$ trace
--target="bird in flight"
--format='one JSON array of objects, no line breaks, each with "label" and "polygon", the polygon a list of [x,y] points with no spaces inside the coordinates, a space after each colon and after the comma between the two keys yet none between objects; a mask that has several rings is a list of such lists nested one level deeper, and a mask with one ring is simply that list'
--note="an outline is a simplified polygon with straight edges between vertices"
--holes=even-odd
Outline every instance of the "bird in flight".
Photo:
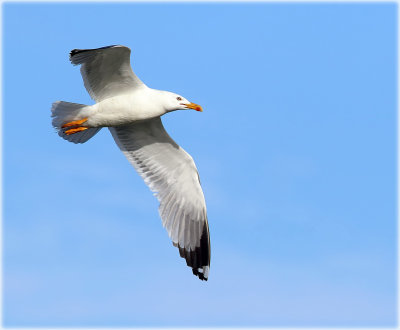
[{"label": "bird in flight", "polygon": [[200,106],[175,93],[153,89],[146,86],[133,72],[130,63],[130,48],[119,45],[115,45],[94,49],[75,49],[70,52],[70,60],[73,65],[81,65],[81,73],[85,87],[96,104],[88,105],[59,101],[52,103],[52,123],[62,138],[73,143],[85,143],[104,127],[108,127],[117,145],[159,200],[159,213],[163,224],[175,247],[179,249],[180,256],[185,259],[188,266],[192,268],[193,274],[203,280],[207,280],[210,266],[210,239],[205,200],[200,183],[198,172],[192,157],[173,140],[164,129],[161,119],[162,115],[175,110],[190,110],[203,111]]}]

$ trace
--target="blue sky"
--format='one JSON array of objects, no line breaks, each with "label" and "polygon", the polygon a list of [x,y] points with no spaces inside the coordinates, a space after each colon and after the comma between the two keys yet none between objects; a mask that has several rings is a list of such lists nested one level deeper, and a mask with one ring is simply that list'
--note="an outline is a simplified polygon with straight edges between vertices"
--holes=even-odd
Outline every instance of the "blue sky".
[{"label": "blue sky", "polygon": [[[4,163],[3,272],[4,326],[393,326],[396,322],[396,41],[397,8],[395,3],[365,4],[276,4],[7,4],[3,8],[3,111]],[[150,87],[174,91],[203,106],[204,112],[174,112],[162,118],[169,134],[193,156],[198,167],[208,207],[212,248],[210,280],[203,283],[191,274],[162,227],[157,210],[158,203],[114,143],[106,128],[85,145],[74,145],[59,138],[50,125],[50,104],[57,100],[92,104],[81,80],[79,70],[68,62],[68,52],[74,48],[93,48],[119,43],[131,47],[134,72]]]}]

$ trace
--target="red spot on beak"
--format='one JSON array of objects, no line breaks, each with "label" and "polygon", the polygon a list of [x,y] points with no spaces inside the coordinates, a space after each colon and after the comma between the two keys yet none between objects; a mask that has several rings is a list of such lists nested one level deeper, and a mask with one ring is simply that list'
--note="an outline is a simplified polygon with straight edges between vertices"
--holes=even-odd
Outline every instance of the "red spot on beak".
[{"label": "red spot on beak", "polygon": [[188,103],[190,104],[186,104],[186,107],[193,109],[197,111],[198,111],[202,112],[203,110],[201,106],[197,104],[193,103]]}]

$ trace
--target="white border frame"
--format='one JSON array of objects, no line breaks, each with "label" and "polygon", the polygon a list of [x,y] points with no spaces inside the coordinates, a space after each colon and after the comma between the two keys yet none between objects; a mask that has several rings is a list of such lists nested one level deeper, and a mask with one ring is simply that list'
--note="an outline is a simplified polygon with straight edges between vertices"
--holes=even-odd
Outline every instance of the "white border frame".
[{"label": "white border frame", "polygon": [[[197,327],[193,328],[181,327],[144,328],[114,327],[87,327],[83,328],[77,327],[49,327],[45,328],[33,327],[29,328],[25,327],[19,328],[20,327],[7,328],[24,330],[32,329],[39,330],[46,329],[81,330],[114,329],[132,330],[175,329],[200,329],[204,330],[225,329],[266,329],[270,330],[274,329],[281,330],[311,329],[316,330],[320,329],[333,330],[338,329],[343,330],[400,329],[400,301],[399,297],[400,281],[400,258],[399,260],[400,248],[399,240],[400,234],[400,226],[399,222],[400,212],[400,195],[399,191],[400,183],[399,167],[400,161],[400,155],[399,151],[400,141],[399,129],[400,125],[399,102],[400,88],[399,78],[400,56],[400,45],[399,41],[400,29],[399,21],[400,11],[400,0],[387,1],[381,0],[292,0],[288,1],[282,0],[253,0],[249,1],[241,0],[204,0],[200,1],[182,0],[176,0],[172,1],[164,0],[155,1],[151,0],[120,0],[116,1],[104,0],[44,0],[40,1],[30,0],[21,1],[15,0],[0,0],[0,10],[1,18],[3,18],[3,4],[6,3],[79,3],[110,3],[114,4],[123,3],[224,3],[322,3],[397,3],[397,101],[397,142],[396,146],[397,152],[396,163],[397,169],[397,208],[396,212],[397,218],[397,242],[396,246],[397,250],[397,324],[397,328],[359,327],[233,327]],[[3,202],[3,107],[3,56],[3,19],[1,19],[0,30],[1,47],[0,58],[0,105],[1,109],[0,120],[0,206],[1,213],[0,232],[0,252],[1,260],[3,260]],[[3,262],[0,262],[0,329],[3,329]]]}]

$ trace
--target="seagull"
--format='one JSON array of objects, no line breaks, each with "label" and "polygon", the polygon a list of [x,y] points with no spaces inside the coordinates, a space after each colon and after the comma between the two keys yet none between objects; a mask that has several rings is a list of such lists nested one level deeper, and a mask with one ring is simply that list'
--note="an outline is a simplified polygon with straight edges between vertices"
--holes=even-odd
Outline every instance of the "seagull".
[{"label": "seagull", "polygon": [[70,52],[70,60],[73,65],[79,65],[85,88],[96,103],[89,105],[59,101],[53,103],[51,108],[52,124],[61,138],[74,143],[85,143],[104,127],[108,127],[117,145],[157,198],[159,202],[159,213],[163,224],[174,246],[178,248],[180,255],[198,278],[207,281],[210,267],[210,238],[205,199],[203,194],[197,169],[192,157],[171,138],[163,127],[161,115],[177,110],[191,110],[202,111],[202,107],[175,93],[153,89],[146,86],[133,72],[130,63],[131,49],[120,44],[94,49],[75,49]]}]

